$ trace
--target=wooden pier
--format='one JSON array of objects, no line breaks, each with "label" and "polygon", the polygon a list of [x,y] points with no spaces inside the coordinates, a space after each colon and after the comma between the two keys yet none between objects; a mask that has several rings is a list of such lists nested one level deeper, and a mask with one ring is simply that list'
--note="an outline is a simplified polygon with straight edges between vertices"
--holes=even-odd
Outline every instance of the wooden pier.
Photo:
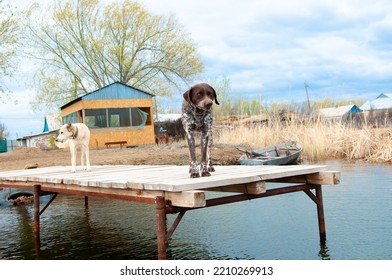
[{"label": "wooden pier", "polygon": [[[188,166],[142,165],[118,165],[114,166],[93,166],[91,171],[79,171],[71,174],[69,166],[60,166],[23,170],[0,172],[0,188],[20,188],[33,190],[35,195],[34,204],[34,233],[37,250],[40,244],[40,216],[59,193],[86,196],[93,196],[152,204],[156,205],[157,244],[158,248],[158,259],[166,259],[169,241],[176,228],[187,211],[247,200],[255,199],[295,192],[303,191],[315,202],[317,210],[320,241],[325,243],[326,237],[322,192],[322,185],[334,185],[340,183],[340,171],[328,171],[328,166],[314,165],[267,166],[215,166],[216,170],[211,177],[189,178]],[[54,194],[51,200],[41,209],[39,197],[48,194]],[[178,214],[171,227],[167,230],[167,214]],[[206,197],[209,191],[222,192],[222,196],[211,198]],[[288,183],[284,187],[273,183]]]}]

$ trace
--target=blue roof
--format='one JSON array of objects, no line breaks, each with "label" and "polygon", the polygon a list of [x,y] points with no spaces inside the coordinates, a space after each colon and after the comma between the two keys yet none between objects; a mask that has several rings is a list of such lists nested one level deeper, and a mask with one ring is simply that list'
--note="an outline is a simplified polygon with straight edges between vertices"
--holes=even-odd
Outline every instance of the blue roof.
[{"label": "blue roof", "polygon": [[154,97],[154,95],[141,90],[135,88],[120,82],[116,82],[102,88],[86,94],[78,98],[73,100],[66,104],[61,107],[61,110],[81,100],[103,100],[124,99],[139,99],[150,98]]},{"label": "blue roof", "polygon": [[43,132],[48,132],[49,131],[49,127],[47,121],[47,120],[45,117],[44,126]]}]

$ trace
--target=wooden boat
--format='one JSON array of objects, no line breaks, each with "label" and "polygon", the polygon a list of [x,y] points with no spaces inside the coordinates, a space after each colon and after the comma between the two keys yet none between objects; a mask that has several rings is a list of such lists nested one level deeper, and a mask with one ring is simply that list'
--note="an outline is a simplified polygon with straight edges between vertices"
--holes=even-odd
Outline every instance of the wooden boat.
[{"label": "wooden boat", "polygon": [[270,146],[252,151],[249,151],[236,147],[240,150],[246,153],[240,157],[240,164],[243,165],[290,165],[297,164],[299,158],[302,151],[302,147],[299,143],[295,142],[286,142],[271,146]]}]

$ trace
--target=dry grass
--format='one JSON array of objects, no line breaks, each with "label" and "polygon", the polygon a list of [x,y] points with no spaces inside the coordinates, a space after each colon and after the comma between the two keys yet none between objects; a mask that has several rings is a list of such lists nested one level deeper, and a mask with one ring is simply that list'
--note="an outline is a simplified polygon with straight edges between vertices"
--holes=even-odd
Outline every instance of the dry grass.
[{"label": "dry grass", "polygon": [[348,126],[341,122],[330,122],[319,119],[295,121],[288,122],[273,121],[263,124],[246,125],[242,124],[229,126],[225,126],[219,130],[213,141],[217,143],[236,145],[243,145],[255,149],[286,141],[294,140],[302,144],[304,149],[303,154],[304,159],[311,162],[335,158],[351,160],[363,160],[371,162],[392,162],[392,133],[390,129],[382,128],[373,128],[369,126],[360,129]]}]

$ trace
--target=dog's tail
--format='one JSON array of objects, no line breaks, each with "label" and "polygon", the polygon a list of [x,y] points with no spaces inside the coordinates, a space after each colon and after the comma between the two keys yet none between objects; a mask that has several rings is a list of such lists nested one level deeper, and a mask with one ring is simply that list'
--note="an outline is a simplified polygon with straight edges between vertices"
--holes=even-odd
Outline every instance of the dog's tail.
[{"label": "dog's tail", "polygon": [[69,147],[69,141],[68,139],[64,142],[59,142],[55,141],[56,148],[57,147],[61,149],[64,149]]}]

